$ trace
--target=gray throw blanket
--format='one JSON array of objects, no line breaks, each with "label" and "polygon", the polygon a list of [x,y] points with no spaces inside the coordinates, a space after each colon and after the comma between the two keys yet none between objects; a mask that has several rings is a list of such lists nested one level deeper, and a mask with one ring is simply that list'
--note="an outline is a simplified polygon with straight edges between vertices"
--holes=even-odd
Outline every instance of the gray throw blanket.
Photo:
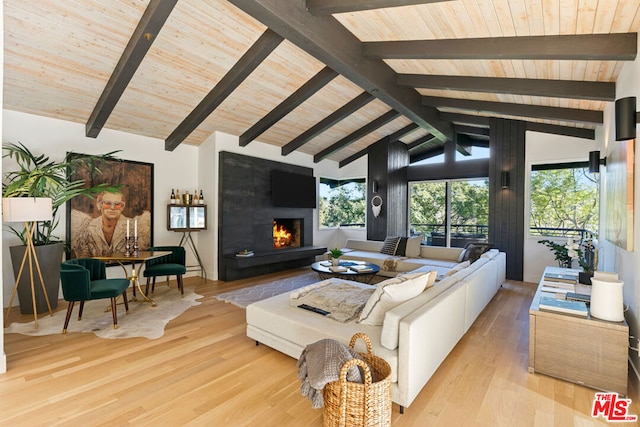
[{"label": "gray throw blanket", "polygon": [[[314,343],[307,345],[303,351],[297,363],[298,371],[298,378],[302,381],[301,388],[301,394],[310,400],[314,409],[324,406],[324,402],[322,394],[322,390],[327,383],[339,380],[340,371],[344,363],[354,358],[362,359],[359,353],[347,346],[333,339],[323,339]],[[354,366],[347,371],[347,381],[363,383],[363,377],[360,367]]]}]

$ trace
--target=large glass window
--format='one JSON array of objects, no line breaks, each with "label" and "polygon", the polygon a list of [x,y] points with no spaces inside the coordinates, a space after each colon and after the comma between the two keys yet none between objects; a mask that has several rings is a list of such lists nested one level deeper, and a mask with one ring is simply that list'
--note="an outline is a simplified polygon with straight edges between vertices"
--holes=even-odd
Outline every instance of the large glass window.
[{"label": "large glass window", "polygon": [[452,180],[433,182],[422,182],[410,183],[410,231],[412,235],[423,235],[423,243],[434,246],[442,246],[463,247],[469,242],[486,242],[488,237],[488,179],[475,179],[473,180]]},{"label": "large glass window", "polygon": [[319,207],[318,211],[320,228],[333,228],[338,227],[361,228],[365,228],[365,208],[366,190],[365,179],[361,178],[344,180],[339,180],[320,177],[319,190]]},{"label": "large glass window", "polygon": [[529,229],[532,236],[570,237],[581,240],[597,236],[599,217],[599,174],[588,173],[588,168],[583,162],[557,165],[533,165],[531,172],[531,181],[530,220]]}]

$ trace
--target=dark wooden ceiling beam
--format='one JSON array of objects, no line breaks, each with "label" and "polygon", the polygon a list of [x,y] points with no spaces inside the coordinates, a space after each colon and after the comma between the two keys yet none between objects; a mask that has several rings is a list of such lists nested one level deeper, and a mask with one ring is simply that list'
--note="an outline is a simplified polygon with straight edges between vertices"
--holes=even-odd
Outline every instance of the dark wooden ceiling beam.
[{"label": "dark wooden ceiling beam", "polygon": [[281,36],[271,30],[267,29],[259,38],[222,78],[194,109],[165,140],[165,150],[172,151],[181,143],[226,99],[283,40]]},{"label": "dark wooden ceiling beam", "polygon": [[419,152],[415,154],[410,154],[410,164],[414,163],[443,154],[445,150],[443,146],[435,146],[425,150]]},{"label": "dark wooden ceiling beam", "polygon": [[239,142],[240,146],[246,146],[260,135],[301,104],[336,77],[338,74],[329,67],[325,67],[299,88],[285,100],[281,103],[239,137]]},{"label": "dark wooden ceiling beam", "polygon": [[262,23],[317,59],[403,115],[439,138],[444,140],[453,136],[450,123],[442,122],[439,118],[438,111],[434,108],[422,106],[420,102],[420,95],[412,88],[400,87],[395,84],[395,71],[382,61],[365,58],[362,54],[362,43],[332,16],[313,16],[306,10],[305,1],[261,0],[228,0],[232,4]]},{"label": "dark wooden ceiling beam", "polygon": [[363,92],[343,106],[304,132],[282,147],[281,154],[285,156],[296,150],[309,141],[347,117],[370,102],[375,98],[370,94],[366,92]]},{"label": "dark wooden ceiling beam", "polygon": [[441,119],[453,123],[454,129],[456,125],[462,124],[473,125],[483,127],[489,127],[491,117],[466,114],[455,112],[449,112],[441,111],[440,113]]},{"label": "dark wooden ceiling beam", "polygon": [[489,127],[474,126],[458,124],[454,124],[454,132],[457,134],[461,133],[475,135],[490,136],[490,131]]},{"label": "dark wooden ceiling beam", "polygon": [[[593,140],[595,139],[595,129],[579,128],[575,127],[526,121],[527,129],[533,131],[537,131],[543,133],[547,133],[574,137]],[[442,119],[454,123],[454,129],[461,125],[456,123],[459,123],[471,124],[485,127],[490,125],[491,117],[448,112],[441,112]]]},{"label": "dark wooden ceiling beam", "polygon": [[314,15],[328,15],[336,13],[343,13],[350,12],[402,6],[435,3],[451,0],[348,0],[306,0],[306,7],[309,12]]},{"label": "dark wooden ceiling beam", "polygon": [[366,42],[362,45],[364,57],[380,59],[514,59],[571,60],[634,61],[637,51],[637,33],[615,33],[607,34],[561,35],[458,39],[397,41]]},{"label": "dark wooden ceiling beam", "polygon": [[414,150],[426,143],[430,142],[434,139],[433,135],[428,134],[423,136],[422,136],[413,141],[407,144],[407,146],[409,151]]},{"label": "dark wooden ceiling beam", "polygon": [[368,147],[365,148],[344,159],[339,162],[339,168],[341,168],[364,156],[368,154]]},{"label": "dark wooden ceiling beam", "polygon": [[326,148],[315,155],[314,156],[314,163],[318,163],[332,154],[340,150],[363,137],[379,128],[389,122],[400,116],[400,113],[394,110],[391,110],[364,126],[348,135],[337,142]]},{"label": "dark wooden ceiling beam", "polygon": [[607,101],[615,101],[615,82],[607,82],[577,81],[540,79],[528,79],[438,75],[398,74],[397,83],[402,86],[407,86],[418,88],[438,89],[510,94],[564,98]]},{"label": "dark wooden ceiling beam", "polygon": [[86,123],[85,128],[86,136],[94,138],[98,136],[136,71],[176,4],[178,0],[151,0],[144,12],[106,85]]},{"label": "dark wooden ceiling beam", "polygon": [[532,131],[574,137],[591,140],[595,140],[595,129],[580,128],[542,123],[532,122],[526,122],[526,126],[527,130]]},{"label": "dark wooden ceiling beam", "polygon": [[[419,127],[416,123],[412,123],[395,132],[380,139],[374,143],[369,145],[372,146],[379,143],[384,140],[388,140],[388,143],[396,142],[401,138],[412,132]],[[350,156],[344,159],[339,162],[339,168],[343,167],[350,163],[367,154],[369,147],[365,147],[365,148]],[[434,138],[434,135],[427,134],[432,138]]]},{"label": "dark wooden ceiling beam", "polygon": [[603,123],[603,111],[577,109],[532,105],[461,99],[438,97],[430,97],[424,96],[422,102],[426,105],[437,107],[445,107],[484,112],[490,112],[513,116],[518,116],[554,120],[566,121],[582,123],[599,124]]}]

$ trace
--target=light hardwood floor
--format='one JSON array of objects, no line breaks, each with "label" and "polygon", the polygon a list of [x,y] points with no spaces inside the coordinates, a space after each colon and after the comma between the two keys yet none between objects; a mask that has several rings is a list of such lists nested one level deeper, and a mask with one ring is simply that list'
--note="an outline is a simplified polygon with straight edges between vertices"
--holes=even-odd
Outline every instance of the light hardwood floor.
[{"label": "light hardwood floor", "polygon": [[[101,339],[92,334],[69,333],[35,338],[12,333],[4,335],[9,371],[0,376],[0,425],[27,426],[50,425],[115,426],[125,425],[280,426],[322,426],[322,411],[311,409],[310,403],[300,395],[295,360],[264,345],[257,346],[245,334],[245,310],[215,300],[215,294],[231,289],[308,271],[299,269],[253,279],[225,283],[189,278],[184,282],[203,296],[202,303],[170,322],[163,337],[154,341],[142,338],[109,340]],[[502,288],[403,415],[399,414],[397,405],[393,405],[392,425],[397,426],[573,426],[606,425],[602,418],[594,420],[590,415],[595,390],[536,374],[528,374],[528,309],[535,287],[532,283],[507,282]],[[630,391],[633,400],[630,413],[640,415],[637,393]],[[29,317],[13,309],[10,321],[29,321]],[[66,309],[66,302],[61,301],[58,309]],[[119,323],[127,322],[124,315]]]}]

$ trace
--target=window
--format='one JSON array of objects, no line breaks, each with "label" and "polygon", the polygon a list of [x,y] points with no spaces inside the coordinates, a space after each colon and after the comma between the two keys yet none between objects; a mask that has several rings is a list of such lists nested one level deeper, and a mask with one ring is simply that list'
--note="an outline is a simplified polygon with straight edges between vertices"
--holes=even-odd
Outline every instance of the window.
[{"label": "window", "polygon": [[454,180],[410,183],[410,234],[415,235],[422,235],[424,244],[435,246],[442,246],[463,247],[469,242],[486,242],[488,237],[488,179],[475,179],[473,180]]},{"label": "window", "polygon": [[529,230],[531,236],[569,237],[582,240],[586,238],[597,236],[599,217],[599,174],[592,174],[588,172],[588,166],[584,163],[570,163],[555,165],[532,165],[530,186],[531,190]]},{"label": "window", "polygon": [[361,178],[341,180],[330,179],[321,177],[319,188],[319,207],[318,211],[320,228],[333,228],[338,227],[361,228],[365,228],[365,204],[366,192],[365,179]]}]

